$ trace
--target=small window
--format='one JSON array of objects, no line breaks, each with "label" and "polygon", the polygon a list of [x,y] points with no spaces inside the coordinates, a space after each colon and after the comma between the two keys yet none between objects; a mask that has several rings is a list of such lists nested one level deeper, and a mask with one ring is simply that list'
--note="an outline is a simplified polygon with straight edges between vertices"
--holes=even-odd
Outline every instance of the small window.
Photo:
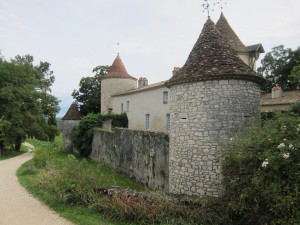
[{"label": "small window", "polygon": [[150,114],[146,114],[145,122],[145,126],[146,130],[149,130],[150,128]]},{"label": "small window", "polygon": [[129,112],[129,101],[127,101],[127,112]]},{"label": "small window", "polygon": [[168,91],[164,91],[163,94],[163,104],[168,104]]},{"label": "small window", "polygon": [[121,113],[123,113],[124,112],[123,103],[121,103]]},{"label": "small window", "polygon": [[171,131],[170,130],[170,114],[166,114],[166,124],[167,132]]}]

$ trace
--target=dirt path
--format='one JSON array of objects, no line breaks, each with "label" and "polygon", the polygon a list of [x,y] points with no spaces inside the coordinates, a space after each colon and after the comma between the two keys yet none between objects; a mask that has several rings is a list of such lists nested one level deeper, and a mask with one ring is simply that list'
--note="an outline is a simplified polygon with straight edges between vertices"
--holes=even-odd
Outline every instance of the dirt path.
[{"label": "dirt path", "polygon": [[28,152],[22,155],[6,160],[0,161],[0,225],[70,225],[73,224],[64,219],[34,198],[29,194],[27,192],[19,183],[16,176],[16,170],[25,162],[32,158],[32,152]]}]

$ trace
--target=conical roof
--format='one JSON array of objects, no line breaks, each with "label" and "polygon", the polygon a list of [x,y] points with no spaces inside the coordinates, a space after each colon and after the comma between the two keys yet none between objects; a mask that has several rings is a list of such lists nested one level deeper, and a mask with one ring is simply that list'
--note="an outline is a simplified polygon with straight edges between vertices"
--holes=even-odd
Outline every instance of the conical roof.
[{"label": "conical roof", "polygon": [[223,13],[224,12],[222,12],[219,19],[216,24],[216,26],[218,30],[228,43],[237,51],[243,52],[247,52],[247,50],[245,46],[241,41],[229,24]]},{"label": "conical roof", "polygon": [[101,79],[116,78],[124,78],[122,79],[127,78],[137,80],[137,79],[128,74],[128,73],[123,63],[121,58],[120,58],[119,54],[118,54],[113,63],[108,73]]},{"label": "conical roof", "polygon": [[242,79],[251,80],[262,84],[265,79],[259,76],[247,65],[240,59],[234,49],[224,40],[211,19],[208,19],[205,24],[200,35],[183,67],[166,82],[167,87],[183,83],[211,80],[230,79]]},{"label": "conical roof", "polygon": [[61,119],[64,120],[80,120],[81,115],[79,111],[75,102],[73,102],[69,108],[67,112],[63,118]]}]

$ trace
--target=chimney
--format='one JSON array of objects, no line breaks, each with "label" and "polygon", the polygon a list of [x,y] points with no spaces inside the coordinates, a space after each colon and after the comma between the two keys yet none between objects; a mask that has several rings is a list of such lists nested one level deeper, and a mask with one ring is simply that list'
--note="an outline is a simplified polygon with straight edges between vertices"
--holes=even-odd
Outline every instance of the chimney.
[{"label": "chimney", "polygon": [[138,80],[138,88],[144,87],[143,86],[143,78],[141,76]]},{"label": "chimney", "polygon": [[144,87],[147,86],[148,86],[148,81],[146,77],[143,78],[143,83]]},{"label": "chimney", "polygon": [[138,79],[138,88],[142,88],[143,87],[148,86],[148,80],[144,77],[145,78],[141,77]]},{"label": "chimney", "polygon": [[272,90],[272,99],[275,98],[279,98],[283,96],[282,93],[282,88],[279,86],[277,85],[273,87]]},{"label": "chimney", "polygon": [[174,67],[173,71],[172,72],[173,76],[174,76],[179,72],[181,68],[179,67]]}]

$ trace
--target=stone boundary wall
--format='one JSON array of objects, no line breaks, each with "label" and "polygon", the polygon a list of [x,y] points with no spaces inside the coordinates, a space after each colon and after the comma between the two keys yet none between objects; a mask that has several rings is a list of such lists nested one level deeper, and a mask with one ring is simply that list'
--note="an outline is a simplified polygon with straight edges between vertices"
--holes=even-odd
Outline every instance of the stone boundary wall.
[{"label": "stone boundary wall", "polygon": [[168,158],[169,156],[169,141],[168,134],[156,132],[132,130],[124,128],[116,128],[113,132],[102,130],[96,130],[93,138],[92,151],[89,157],[93,160],[104,164],[115,170],[121,172],[154,190],[158,190],[168,192],[169,168]]}]

